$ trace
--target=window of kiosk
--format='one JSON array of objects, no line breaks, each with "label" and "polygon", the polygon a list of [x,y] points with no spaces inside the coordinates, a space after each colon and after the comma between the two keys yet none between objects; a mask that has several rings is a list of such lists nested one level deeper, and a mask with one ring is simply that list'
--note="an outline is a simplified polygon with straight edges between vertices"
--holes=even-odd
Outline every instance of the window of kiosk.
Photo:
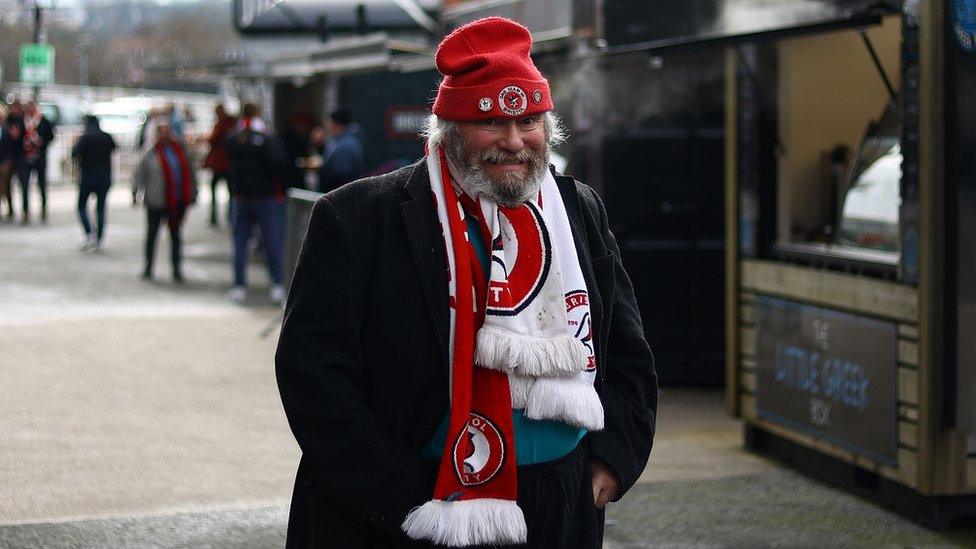
[{"label": "window of kiosk", "polygon": [[879,123],[871,123],[859,147],[842,186],[843,198],[834,241],[837,245],[847,248],[889,253],[896,261],[899,250],[899,234],[898,230],[902,155],[900,147],[901,123],[895,104],[890,104]]},{"label": "window of kiosk", "polygon": [[[901,160],[900,147],[901,121],[897,98],[891,95],[858,30],[847,30],[783,41],[777,43],[777,68],[776,221],[775,256],[802,263],[846,265],[855,264],[878,266],[872,272],[894,273],[899,259],[898,215],[900,202]],[[894,90],[900,87],[900,16],[885,16],[881,25],[867,30],[867,35]]]}]

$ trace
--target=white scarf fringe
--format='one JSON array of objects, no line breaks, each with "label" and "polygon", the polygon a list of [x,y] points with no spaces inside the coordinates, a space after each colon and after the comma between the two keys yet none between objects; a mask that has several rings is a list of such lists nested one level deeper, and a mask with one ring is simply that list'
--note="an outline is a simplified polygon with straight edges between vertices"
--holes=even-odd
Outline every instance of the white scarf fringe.
[{"label": "white scarf fringe", "polygon": [[451,501],[432,500],[414,509],[409,513],[401,528],[409,538],[429,540],[436,544],[451,547],[463,547],[477,545],[498,544],[503,545],[525,543],[527,538],[527,529],[522,511],[514,501],[484,498],[471,500]]},{"label": "white scarf fringe", "polygon": [[528,401],[535,378],[517,375],[510,373],[508,377],[513,409],[524,409]]},{"label": "white scarf fringe", "polygon": [[604,411],[599,396],[591,384],[577,379],[549,378],[538,377],[532,384],[524,407],[526,417],[535,420],[554,420],[592,431],[598,431],[604,429]]},{"label": "white scarf fringe", "polygon": [[509,383],[513,409],[523,409],[527,418],[534,420],[552,420],[593,431],[598,431],[604,429],[604,411],[598,394],[590,383],[574,378],[540,378],[509,374]]},{"label": "white scarf fringe", "polygon": [[518,334],[486,324],[478,332],[475,359],[475,363],[486,368],[528,376],[574,376],[580,372],[588,357],[587,349],[580,341],[571,335],[565,334],[552,337],[542,337]]}]

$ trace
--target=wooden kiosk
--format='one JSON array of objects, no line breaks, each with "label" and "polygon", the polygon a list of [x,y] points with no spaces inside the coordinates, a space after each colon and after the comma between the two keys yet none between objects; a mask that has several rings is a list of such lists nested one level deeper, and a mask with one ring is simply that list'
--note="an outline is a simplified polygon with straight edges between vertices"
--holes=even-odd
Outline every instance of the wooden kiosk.
[{"label": "wooden kiosk", "polygon": [[783,460],[805,472],[867,496],[925,524],[942,529],[976,514],[976,389],[976,341],[970,310],[976,267],[964,242],[976,240],[976,180],[976,27],[976,1],[909,0],[865,26],[741,46],[726,51],[726,234],[727,403],[729,412],[744,419],[747,447]]}]

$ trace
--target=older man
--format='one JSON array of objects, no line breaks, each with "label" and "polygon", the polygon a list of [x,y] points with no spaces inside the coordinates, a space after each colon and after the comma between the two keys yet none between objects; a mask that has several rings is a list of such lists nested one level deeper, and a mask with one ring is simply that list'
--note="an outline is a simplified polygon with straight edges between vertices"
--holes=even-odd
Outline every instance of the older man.
[{"label": "older man", "polygon": [[656,377],[633,294],[600,199],[592,189],[549,168],[549,148],[562,138],[548,85],[529,57],[532,37],[524,27],[506,19],[488,18],[466,25],[445,38],[436,54],[436,66],[443,76],[428,127],[428,154],[421,162],[386,175],[355,182],[326,195],[315,206],[292,285],[277,354],[278,381],[284,407],[303,454],[296,481],[288,534],[289,546],[374,547],[470,546],[523,544],[530,547],[601,547],[604,505],[621,497],[643,472],[652,444],[657,400]]}]

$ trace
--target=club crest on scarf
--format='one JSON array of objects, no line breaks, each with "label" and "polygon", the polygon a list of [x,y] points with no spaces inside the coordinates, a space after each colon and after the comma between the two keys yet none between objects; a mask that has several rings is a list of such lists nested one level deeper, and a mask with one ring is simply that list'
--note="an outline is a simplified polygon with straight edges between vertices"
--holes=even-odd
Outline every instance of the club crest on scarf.
[{"label": "club crest on scarf", "polygon": [[455,471],[461,484],[465,486],[476,486],[484,484],[493,479],[501,470],[505,460],[506,450],[504,439],[498,427],[483,416],[472,412],[469,421],[455,443],[454,448],[454,459]]},{"label": "club crest on scarf", "polygon": [[[517,314],[530,304],[540,291],[551,267],[552,259],[551,239],[543,221],[541,213],[535,204],[528,202],[516,208],[498,207],[499,215],[506,219],[508,223],[501,223],[500,235],[492,242],[492,263],[500,265],[505,276],[503,280],[492,279],[489,283],[486,314],[509,316]],[[506,255],[518,258],[513,265],[506,265]],[[505,254],[506,247],[515,253]]]},{"label": "club crest on scarf", "polygon": [[568,322],[571,327],[575,329],[575,337],[581,341],[586,348],[588,353],[587,357],[586,372],[594,372],[596,369],[596,362],[592,339],[592,329],[589,306],[588,295],[585,290],[575,290],[567,293],[565,299]]}]

